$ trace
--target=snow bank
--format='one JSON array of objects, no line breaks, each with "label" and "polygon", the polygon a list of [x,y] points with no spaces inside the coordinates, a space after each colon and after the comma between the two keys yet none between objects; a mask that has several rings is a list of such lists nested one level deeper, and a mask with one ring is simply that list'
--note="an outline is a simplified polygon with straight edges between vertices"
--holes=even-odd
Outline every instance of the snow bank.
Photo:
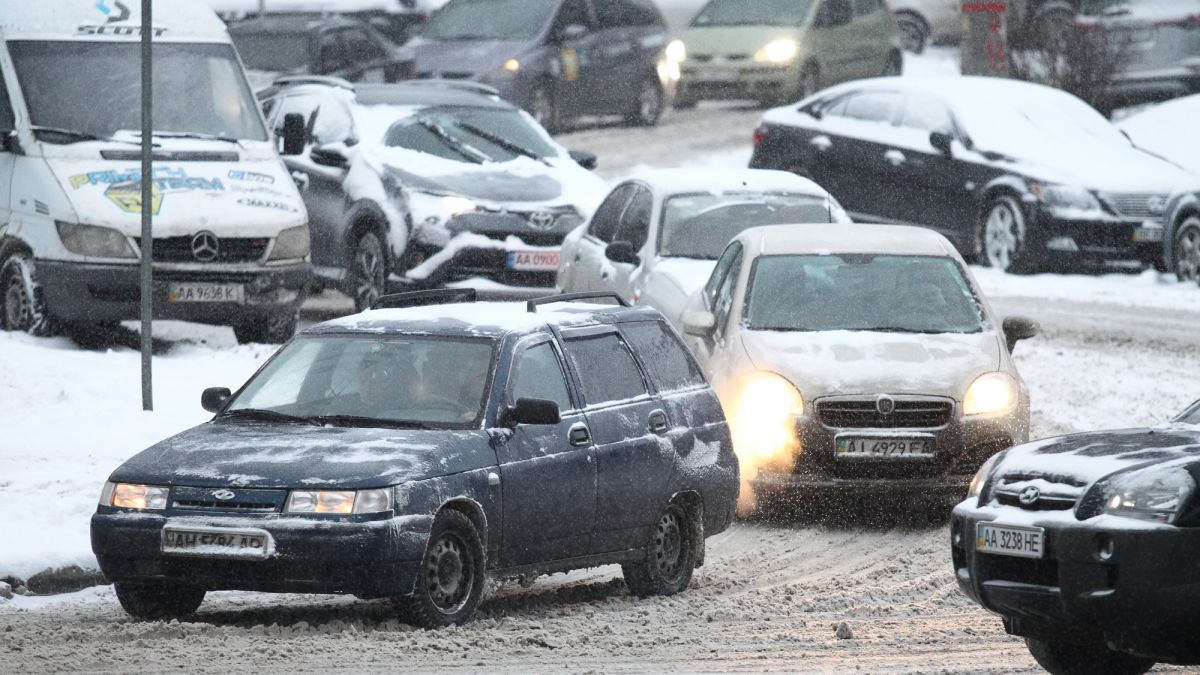
[{"label": "snow bank", "polygon": [[1179,283],[1174,277],[1147,271],[1140,274],[1072,275],[1050,274],[1024,275],[1009,275],[994,269],[975,266],[971,271],[988,297],[1021,297],[1103,304],[1150,309],[1200,311],[1200,293],[1194,283]]}]

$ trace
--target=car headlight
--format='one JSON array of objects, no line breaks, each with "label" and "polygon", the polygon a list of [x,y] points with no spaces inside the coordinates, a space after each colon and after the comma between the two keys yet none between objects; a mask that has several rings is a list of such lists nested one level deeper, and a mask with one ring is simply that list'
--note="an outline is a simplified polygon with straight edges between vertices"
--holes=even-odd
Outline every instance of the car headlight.
[{"label": "car headlight", "polygon": [[56,226],[60,239],[67,250],[77,255],[100,258],[123,259],[137,259],[137,252],[133,249],[125,235],[112,228],[56,221]]},{"label": "car headlight", "polygon": [[306,258],[310,252],[310,235],[308,225],[284,229],[277,237],[268,260],[292,260]]},{"label": "car headlight", "polygon": [[1036,197],[1051,210],[1064,215],[1087,215],[1092,216],[1103,213],[1103,209],[1099,201],[1091,191],[1081,187],[1075,186],[1032,183],[1031,190]]},{"label": "car headlight", "polygon": [[970,499],[979,497],[991,474],[1005,453],[1000,452],[987,459],[969,482],[967,498]]},{"label": "car headlight", "polygon": [[750,461],[756,465],[790,458],[791,451],[795,450],[798,444],[796,418],[804,414],[804,403],[802,395],[792,383],[778,374],[767,372],[757,372],[749,375],[741,381],[730,420],[735,446]]},{"label": "car headlight", "polygon": [[376,513],[390,510],[392,506],[392,489],[375,489],[354,491],[296,490],[290,492],[285,508],[285,513],[328,514],[353,514]]},{"label": "car headlight", "polygon": [[665,49],[665,54],[668,60],[677,65],[681,64],[686,61],[687,55],[687,51],[685,43],[681,40],[676,39],[670,42]]},{"label": "car headlight", "polygon": [[792,61],[798,55],[799,49],[798,43],[794,39],[788,38],[778,38],[768,43],[756,52],[754,56],[754,61],[780,64]]},{"label": "car headlight", "polygon": [[1196,487],[1195,481],[1187,471],[1182,469],[1166,470],[1151,468],[1131,473],[1116,480],[1109,490],[1109,495],[1104,510],[1105,514],[1169,524],[1174,522]]},{"label": "car headlight", "polygon": [[1007,412],[1016,406],[1018,398],[1017,385],[1013,377],[1001,372],[986,373],[978,378],[968,388],[963,401],[963,415],[983,415]]},{"label": "car headlight", "polygon": [[100,505],[121,508],[140,510],[162,510],[167,508],[169,492],[169,487],[107,482],[103,490],[100,500]]},{"label": "car headlight", "polygon": [[458,215],[472,212],[477,210],[478,206],[474,200],[462,196],[438,194],[416,191],[408,191],[408,205],[414,223],[430,225],[439,225],[447,222]]}]

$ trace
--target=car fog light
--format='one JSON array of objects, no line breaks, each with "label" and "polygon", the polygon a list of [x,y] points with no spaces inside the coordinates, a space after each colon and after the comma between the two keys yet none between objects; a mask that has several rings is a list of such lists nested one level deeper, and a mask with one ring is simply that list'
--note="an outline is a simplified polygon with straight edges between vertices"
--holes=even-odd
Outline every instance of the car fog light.
[{"label": "car fog light", "polygon": [[1057,237],[1047,241],[1046,248],[1050,250],[1070,252],[1078,252],[1079,248],[1074,239],[1067,237]]},{"label": "car fog light", "polygon": [[1111,536],[1105,534],[1101,534],[1096,537],[1096,555],[1097,559],[1103,562],[1111,559],[1115,552],[1115,543]]}]

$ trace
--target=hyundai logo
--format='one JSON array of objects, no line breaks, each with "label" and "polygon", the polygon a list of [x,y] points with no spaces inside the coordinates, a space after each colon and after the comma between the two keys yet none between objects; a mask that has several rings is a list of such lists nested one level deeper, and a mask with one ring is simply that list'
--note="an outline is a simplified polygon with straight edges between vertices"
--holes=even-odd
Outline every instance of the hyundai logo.
[{"label": "hyundai logo", "polygon": [[891,415],[895,410],[895,403],[894,399],[886,395],[880,395],[876,401],[876,407],[879,414],[886,416]]},{"label": "hyundai logo", "polygon": [[194,236],[191,243],[191,248],[194,259],[199,262],[211,262],[217,259],[219,252],[219,241],[214,233],[207,231],[202,231]]},{"label": "hyundai logo", "polygon": [[222,501],[227,501],[233,499],[236,495],[232,490],[225,489],[213,491],[211,494],[214,499]]},{"label": "hyundai logo", "polygon": [[541,211],[530,214],[528,221],[529,226],[537,230],[545,231],[553,228],[555,223],[555,219],[553,214],[548,212]]},{"label": "hyundai logo", "polygon": [[1019,493],[1018,499],[1021,505],[1025,507],[1031,507],[1037,504],[1040,498],[1040,489],[1034,486],[1028,486]]}]

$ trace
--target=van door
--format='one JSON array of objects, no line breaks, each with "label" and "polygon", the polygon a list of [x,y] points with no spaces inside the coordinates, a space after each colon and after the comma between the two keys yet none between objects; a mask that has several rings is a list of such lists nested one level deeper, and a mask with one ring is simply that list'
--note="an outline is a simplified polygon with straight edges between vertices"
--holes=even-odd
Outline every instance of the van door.
[{"label": "van door", "polygon": [[11,184],[13,176],[16,157],[13,153],[5,150],[5,144],[15,139],[16,124],[14,110],[11,104],[3,74],[0,71],[0,238],[6,233],[11,219]]}]

